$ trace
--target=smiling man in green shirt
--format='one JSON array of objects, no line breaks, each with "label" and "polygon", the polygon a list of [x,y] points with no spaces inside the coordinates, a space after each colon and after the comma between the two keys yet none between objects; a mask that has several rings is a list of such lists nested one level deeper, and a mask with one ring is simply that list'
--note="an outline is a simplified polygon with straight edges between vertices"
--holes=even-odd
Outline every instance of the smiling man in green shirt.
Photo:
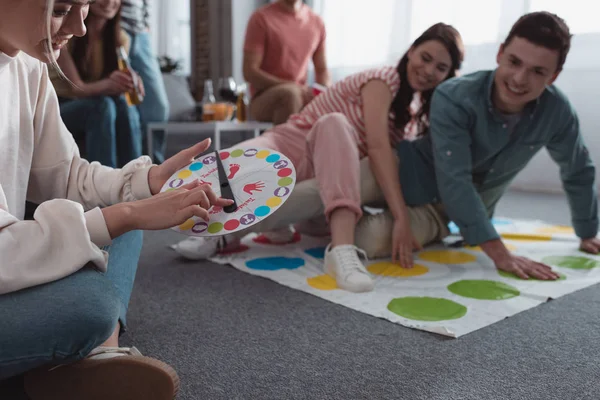
[{"label": "smiling man in green shirt", "polygon": [[[576,113],[565,95],[552,84],[561,71],[570,47],[571,34],[563,20],[550,13],[541,12],[524,15],[513,27],[497,54],[497,70],[479,72],[443,83],[436,90],[432,98],[430,121],[430,137],[414,144],[420,156],[434,166],[437,184],[435,188],[425,186],[423,192],[439,197],[449,218],[457,224],[466,242],[471,245],[479,245],[494,262],[497,268],[515,273],[524,278],[532,276],[555,280],[558,276],[548,266],[511,254],[504,245],[490,220],[496,204],[512,180],[541,148],[545,147],[554,161],[559,165],[562,182],[568,198],[575,232],[581,239],[581,249],[593,253],[600,252],[600,242],[596,237],[598,230],[598,208],[595,184],[595,168],[582,138]],[[402,186],[411,184],[402,180]],[[407,204],[414,204],[407,198]]]}]

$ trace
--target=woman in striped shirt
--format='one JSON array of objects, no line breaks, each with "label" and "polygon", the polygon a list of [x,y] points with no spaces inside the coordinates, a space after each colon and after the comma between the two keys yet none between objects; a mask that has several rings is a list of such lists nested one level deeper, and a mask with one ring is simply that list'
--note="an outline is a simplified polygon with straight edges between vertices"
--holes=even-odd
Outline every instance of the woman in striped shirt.
[{"label": "woman in striped shirt", "polygon": [[[411,233],[405,205],[401,194],[396,157],[392,148],[401,140],[414,138],[424,132],[427,124],[430,100],[434,88],[443,81],[455,76],[463,58],[462,43],[459,33],[449,25],[438,23],[426,30],[411,46],[397,65],[370,69],[345,78],[315,98],[299,113],[291,116],[287,122],[276,126],[261,136],[243,143],[242,145],[276,150],[288,156],[297,169],[297,181],[316,178],[319,185],[332,240],[325,253],[325,271],[336,279],[338,287],[349,291],[360,292],[373,290],[373,282],[357,255],[363,251],[354,246],[354,229],[363,212],[360,205],[359,160],[368,156],[376,179],[395,218],[393,259],[408,267],[412,265],[412,250],[419,246]],[[189,258],[206,258],[220,249],[230,249],[238,245],[240,239],[234,235],[215,239],[191,238],[179,244],[178,251]],[[418,96],[419,102],[415,111],[411,105]]]}]

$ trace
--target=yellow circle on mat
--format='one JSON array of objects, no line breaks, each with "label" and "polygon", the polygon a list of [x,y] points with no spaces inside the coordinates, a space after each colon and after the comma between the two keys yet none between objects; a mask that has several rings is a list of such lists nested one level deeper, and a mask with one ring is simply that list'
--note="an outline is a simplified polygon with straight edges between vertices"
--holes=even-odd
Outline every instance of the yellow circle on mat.
[{"label": "yellow circle on mat", "polygon": [[188,230],[192,228],[195,224],[195,222],[193,219],[189,219],[179,226],[179,229],[184,230]]},{"label": "yellow circle on mat", "polygon": [[448,264],[459,264],[468,263],[476,261],[476,256],[458,251],[448,250],[432,251],[419,252],[418,257],[422,260],[439,263]]},{"label": "yellow circle on mat", "polygon": [[185,179],[191,176],[192,175],[192,171],[188,169],[186,170],[184,170],[180,172],[179,171],[178,178],[183,179]]},{"label": "yellow circle on mat", "polygon": [[517,242],[532,242],[547,241],[551,241],[552,237],[551,236],[539,235],[533,235],[529,236],[529,237],[525,235],[517,236],[509,236],[501,235],[501,237],[505,240],[509,240]]},{"label": "yellow circle on mat", "polygon": [[263,159],[267,157],[270,153],[268,150],[260,150],[260,151],[256,153],[256,158]]},{"label": "yellow circle on mat", "polygon": [[[481,247],[479,246],[465,246],[466,251],[467,250],[478,251],[483,251]],[[513,251],[517,250],[517,246],[510,244],[505,242],[504,244],[509,251]]]},{"label": "yellow circle on mat", "polygon": [[281,204],[282,203],[282,199],[279,197],[275,196],[270,198],[266,201],[266,205],[270,207],[275,207]]},{"label": "yellow circle on mat", "polygon": [[316,277],[307,278],[307,283],[312,287],[316,289],[323,290],[334,290],[338,288],[335,279],[325,273],[324,275],[314,276]]},{"label": "yellow circle on mat", "polygon": [[556,225],[558,226],[543,227],[536,229],[536,233],[549,234],[559,233],[560,234],[573,234],[575,233],[573,228],[569,226],[560,226]]},{"label": "yellow circle on mat", "polygon": [[418,264],[414,264],[413,268],[404,268],[398,264],[393,263],[389,262],[380,262],[369,265],[367,268],[368,271],[374,274],[379,275],[390,277],[411,277],[418,276],[426,274],[430,270],[426,267]]}]

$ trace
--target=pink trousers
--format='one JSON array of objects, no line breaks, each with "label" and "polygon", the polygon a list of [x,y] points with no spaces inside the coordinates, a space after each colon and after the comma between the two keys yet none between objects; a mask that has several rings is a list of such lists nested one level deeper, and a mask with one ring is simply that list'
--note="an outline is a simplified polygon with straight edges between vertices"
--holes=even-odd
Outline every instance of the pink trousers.
[{"label": "pink trousers", "polygon": [[290,159],[296,169],[298,182],[315,177],[318,182],[321,198],[325,207],[325,215],[328,220],[332,212],[338,208],[347,208],[356,213],[357,221],[362,215],[360,196],[360,160],[358,148],[358,135],[345,116],[341,113],[332,113],[323,116],[309,129],[302,129],[290,123],[277,125],[257,138],[251,139],[242,143],[245,146],[268,148],[280,152]]}]

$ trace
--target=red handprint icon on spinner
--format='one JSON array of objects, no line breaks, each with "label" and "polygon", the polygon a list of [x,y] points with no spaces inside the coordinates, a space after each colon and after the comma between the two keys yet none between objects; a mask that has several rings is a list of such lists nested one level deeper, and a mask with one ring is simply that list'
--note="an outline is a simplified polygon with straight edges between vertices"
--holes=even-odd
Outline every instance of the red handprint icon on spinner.
[{"label": "red handprint icon on spinner", "polygon": [[264,183],[260,181],[256,182],[247,184],[243,187],[243,191],[251,195],[256,191],[257,192],[261,192],[264,187]]}]

